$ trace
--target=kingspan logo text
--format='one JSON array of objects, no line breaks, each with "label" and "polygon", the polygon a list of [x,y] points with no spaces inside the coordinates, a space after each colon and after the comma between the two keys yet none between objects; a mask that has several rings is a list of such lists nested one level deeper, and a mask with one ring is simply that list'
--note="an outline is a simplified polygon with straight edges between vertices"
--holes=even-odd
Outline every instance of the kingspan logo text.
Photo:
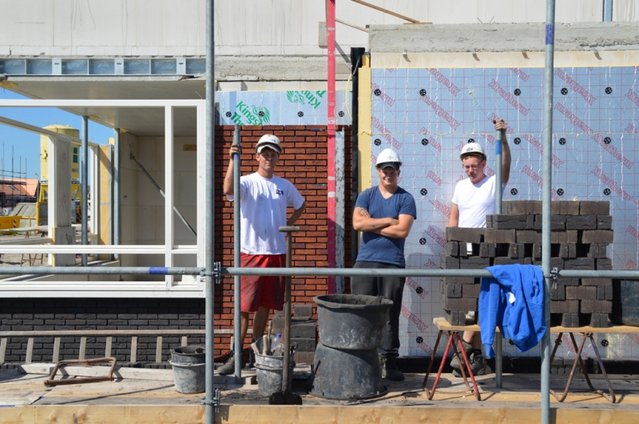
[{"label": "kingspan logo text", "polygon": [[235,111],[230,119],[237,125],[241,125],[245,124],[252,125],[264,125],[270,123],[270,112],[268,108],[245,104],[243,100],[236,104]]}]

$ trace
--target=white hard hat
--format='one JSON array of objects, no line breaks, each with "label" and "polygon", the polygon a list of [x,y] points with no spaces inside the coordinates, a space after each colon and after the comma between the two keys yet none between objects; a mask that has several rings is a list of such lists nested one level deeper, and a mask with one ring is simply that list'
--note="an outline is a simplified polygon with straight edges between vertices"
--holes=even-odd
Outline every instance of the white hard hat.
[{"label": "white hard hat", "polygon": [[278,137],[272,134],[264,134],[259,140],[256,145],[256,150],[258,154],[265,148],[270,148],[274,150],[279,154],[281,154],[282,150],[280,143],[280,141]]},{"label": "white hard hat", "polygon": [[376,163],[376,167],[380,168],[384,168],[390,166],[398,170],[402,163],[399,156],[397,152],[390,148],[385,148],[387,149],[382,150],[377,157]]},{"label": "white hard hat", "polygon": [[476,142],[469,142],[462,147],[460,154],[460,158],[462,159],[467,155],[477,154],[482,156],[486,159],[486,156],[480,144]]}]

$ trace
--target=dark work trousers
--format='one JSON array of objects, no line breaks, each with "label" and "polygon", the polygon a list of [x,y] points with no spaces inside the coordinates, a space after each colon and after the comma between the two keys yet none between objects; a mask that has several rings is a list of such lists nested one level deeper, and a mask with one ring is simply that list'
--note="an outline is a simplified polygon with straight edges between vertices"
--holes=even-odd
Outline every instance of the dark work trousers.
[{"label": "dark work trousers", "polygon": [[[377,296],[382,296],[393,301],[393,305],[390,311],[389,318],[384,333],[381,349],[387,353],[396,355],[400,345],[399,336],[399,317],[401,310],[403,293],[403,289],[405,282],[405,277],[385,276],[374,276],[355,276],[351,277],[351,291],[353,294]],[[379,268],[402,269],[399,266],[385,263],[357,261],[354,265],[354,268]]]}]

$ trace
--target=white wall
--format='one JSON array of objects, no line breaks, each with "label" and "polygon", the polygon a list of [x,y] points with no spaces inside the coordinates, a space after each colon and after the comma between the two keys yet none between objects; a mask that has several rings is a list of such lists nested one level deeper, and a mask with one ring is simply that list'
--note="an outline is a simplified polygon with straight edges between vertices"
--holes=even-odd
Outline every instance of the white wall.
[{"label": "white wall", "polygon": [[[141,55],[146,56],[204,55],[205,51],[205,0],[0,0],[0,55],[95,56]],[[325,21],[325,2],[320,0],[219,0],[215,2],[217,53],[221,55],[272,55],[291,54],[314,55],[325,54],[325,50],[318,47],[319,23]],[[545,21],[545,0],[476,0],[452,1],[430,0],[367,0],[369,2],[415,19],[438,24],[491,22],[498,23]],[[339,20],[360,27],[370,24],[401,24],[402,20],[347,0],[336,0],[336,15]],[[557,0],[556,16],[557,22],[601,22],[603,0]],[[367,34],[338,22],[336,29],[337,44],[347,53],[350,46],[367,46]],[[620,22],[639,21],[639,6],[635,0],[613,0],[613,19]]]},{"label": "white wall", "polygon": [[198,55],[203,53],[205,28],[204,15],[205,2],[201,0],[88,0],[84,1],[70,0],[22,0],[18,2],[11,0],[0,0],[0,26],[2,33],[0,39],[0,55],[91,55],[95,56],[136,55]]},{"label": "white wall", "polygon": [[[120,152],[121,180],[120,199],[121,244],[164,244],[164,198],[147,176],[130,157],[131,152],[161,187],[165,188],[164,177],[164,137],[136,137],[126,134]],[[175,204],[181,213],[193,228],[196,228],[196,150],[184,149],[184,145],[195,145],[195,138],[174,138],[174,188]],[[175,244],[186,245],[196,245],[196,238],[174,213],[175,237]],[[137,255],[126,259],[126,265],[164,265],[164,256]],[[195,256],[191,257],[180,255],[176,257],[176,265],[195,266]]]},{"label": "white wall", "polygon": [[[137,202],[137,184],[133,183],[137,178],[135,164],[129,160],[129,146],[133,146],[137,141],[137,137],[130,134],[123,134],[120,139],[123,147],[120,150],[120,156],[119,160],[120,166],[119,181],[126,182],[120,185],[119,191],[120,199],[120,244],[137,244],[135,231],[137,222],[132,218],[136,216]],[[120,258],[122,266],[136,266],[138,263],[135,255],[121,255]]]}]

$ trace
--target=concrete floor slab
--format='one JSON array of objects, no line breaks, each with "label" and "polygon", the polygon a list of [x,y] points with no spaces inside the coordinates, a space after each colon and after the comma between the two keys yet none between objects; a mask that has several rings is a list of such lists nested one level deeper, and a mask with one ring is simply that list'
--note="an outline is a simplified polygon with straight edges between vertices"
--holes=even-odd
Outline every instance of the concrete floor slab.
[{"label": "concrete floor slab", "polygon": [[[467,391],[462,379],[444,373],[433,399],[429,400],[426,391],[421,389],[424,373],[408,373],[404,382],[386,382],[388,391],[385,395],[375,398],[355,401],[323,399],[306,393],[310,381],[296,380],[293,386],[295,392],[301,396],[304,405],[268,405],[268,397],[259,394],[252,372],[246,372],[240,385],[233,377],[223,377],[215,382],[220,391],[220,406],[217,410],[216,423],[266,423],[275,422],[298,423],[336,423],[359,422],[366,423],[459,422],[471,419],[475,422],[512,422],[523,423],[540,421],[540,376],[531,374],[504,374],[502,389],[495,386],[494,375],[477,377],[483,401],[478,401]],[[110,382],[86,383],[45,387],[46,375],[20,374],[11,370],[0,370],[0,422],[30,423],[37,422],[53,422],[184,423],[204,423],[203,394],[179,394],[166,376],[172,370],[153,370],[159,375],[157,379],[123,379]],[[604,422],[639,422],[639,375],[612,375],[611,380],[619,401],[614,405],[598,394],[589,392],[583,378],[576,379],[566,400],[560,404],[551,395],[551,415],[559,422],[599,423]],[[553,388],[563,387],[565,376],[553,376],[550,383]],[[596,388],[605,388],[605,382],[601,376],[595,375],[590,377]],[[429,377],[428,386],[434,380]]]}]

